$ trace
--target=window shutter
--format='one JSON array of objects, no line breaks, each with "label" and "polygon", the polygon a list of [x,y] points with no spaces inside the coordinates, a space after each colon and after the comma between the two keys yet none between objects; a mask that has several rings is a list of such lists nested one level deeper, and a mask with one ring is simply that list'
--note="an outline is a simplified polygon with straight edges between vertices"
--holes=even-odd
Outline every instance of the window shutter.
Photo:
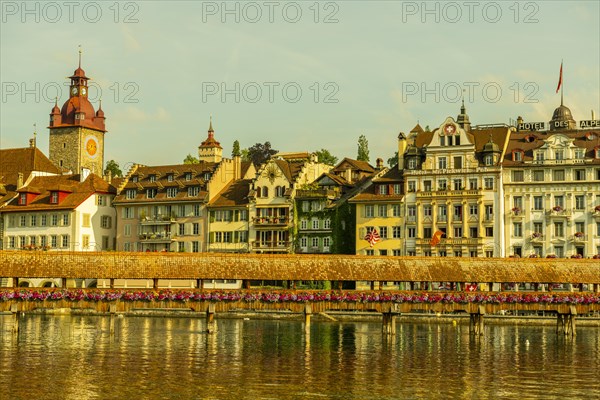
[{"label": "window shutter", "polygon": [[209,237],[209,241],[210,243],[214,243],[215,239],[215,234],[214,232],[210,232]]},{"label": "window shutter", "polygon": [[215,211],[211,211],[210,214],[210,220],[211,224],[213,222],[215,222]]}]

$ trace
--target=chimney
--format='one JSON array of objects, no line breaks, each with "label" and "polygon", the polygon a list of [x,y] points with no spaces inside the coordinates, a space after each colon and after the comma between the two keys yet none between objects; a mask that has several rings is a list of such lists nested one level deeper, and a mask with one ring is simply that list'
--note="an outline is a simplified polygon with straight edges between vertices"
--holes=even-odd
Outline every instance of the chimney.
[{"label": "chimney", "polygon": [[376,169],[379,170],[383,169],[383,159],[381,158],[377,158],[376,161]]},{"label": "chimney", "polygon": [[23,173],[19,172],[18,174],[17,183],[17,189],[19,189],[23,187],[24,181],[23,182],[24,177]]},{"label": "chimney", "polygon": [[523,123],[523,118],[520,116],[518,116],[517,121],[517,127],[521,124]]},{"label": "chimney", "polygon": [[29,144],[30,148],[35,148],[36,146],[36,138],[34,137],[29,140]]},{"label": "chimney", "polygon": [[241,158],[239,155],[235,155],[233,158],[234,179],[234,180],[241,179]]},{"label": "chimney", "polygon": [[112,178],[112,172],[109,170],[107,170],[105,176],[104,174],[104,179],[107,183],[111,184]]},{"label": "chimney", "polygon": [[90,169],[86,168],[82,168],[81,171],[80,178],[80,182],[84,182],[90,174]]}]

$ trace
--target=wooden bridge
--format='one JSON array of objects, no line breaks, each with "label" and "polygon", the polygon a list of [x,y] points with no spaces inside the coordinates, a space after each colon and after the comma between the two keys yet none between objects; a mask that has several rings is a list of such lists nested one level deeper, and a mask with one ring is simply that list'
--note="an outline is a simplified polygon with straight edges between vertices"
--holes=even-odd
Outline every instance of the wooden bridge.
[{"label": "wooden bridge", "polygon": [[[440,312],[464,312],[469,313],[472,333],[483,334],[483,315],[503,311],[541,311],[557,313],[557,329],[568,335],[575,335],[575,316],[600,312],[600,261],[584,259],[500,259],[476,258],[384,257],[333,255],[267,255],[152,253],[2,251],[0,252],[0,277],[12,278],[13,286],[21,278],[58,278],[63,284],[61,289],[8,288],[0,290],[0,311],[11,311],[15,314],[37,308],[85,308],[112,314],[138,309],[186,308],[206,314],[208,331],[214,327],[214,313],[243,309],[264,310],[289,310],[303,313],[308,327],[312,313],[334,310],[376,311],[383,314],[383,329],[386,334],[395,334],[395,317],[402,313],[418,310]],[[118,279],[139,279],[152,281],[152,289],[88,289],[67,287],[70,279],[108,279],[111,283]],[[202,282],[209,279],[235,279],[244,282],[242,290],[212,291],[204,288]],[[195,288],[179,290],[160,290],[160,281],[186,280],[196,282]],[[295,291],[296,282],[329,282],[332,291]],[[285,288],[274,290],[251,288],[250,282],[259,280],[279,281]],[[370,281],[369,291],[343,290],[345,282]],[[386,291],[380,282],[397,282],[405,291]],[[434,283],[442,283],[455,291],[433,291]],[[531,284],[535,291],[517,291],[521,283]],[[569,291],[552,291],[557,284]],[[512,286],[512,291],[502,290]],[[477,290],[468,293],[467,288]]]}]

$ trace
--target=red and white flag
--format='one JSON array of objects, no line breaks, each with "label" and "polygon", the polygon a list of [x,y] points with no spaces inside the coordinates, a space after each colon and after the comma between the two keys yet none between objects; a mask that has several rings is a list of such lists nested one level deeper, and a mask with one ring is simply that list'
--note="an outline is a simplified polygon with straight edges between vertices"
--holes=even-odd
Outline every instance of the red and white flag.
[{"label": "red and white flag", "polygon": [[375,228],[371,229],[373,230],[368,231],[368,232],[365,237],[364,240],[366,240],[370,245],[372,247],[380,240],[380,236]]},{"label": "red and white flag", "polygon": [[437,230],[434,234],[430,241],[430,245],[433,247],[440,243],[442,236],[445,235],[443,231],[439,230]]},{"label": "red and white flag", "polygon": [[556,91],[556,93],[558,93],[562,85],[563,79],[563,63],[561,62],[560,72],[559,79]]}]

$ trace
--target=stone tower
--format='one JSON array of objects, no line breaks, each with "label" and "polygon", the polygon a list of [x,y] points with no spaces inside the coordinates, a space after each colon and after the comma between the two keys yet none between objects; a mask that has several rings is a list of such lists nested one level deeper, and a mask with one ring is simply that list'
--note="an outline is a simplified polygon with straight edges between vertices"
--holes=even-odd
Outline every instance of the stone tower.
[{"label": "stone tower", "polygon": [[199,160],[202,161],[218,163],[222,160],[222,148],[219,142],[215,140],[214,135],[214,131],[212,125],[212,118],[211,118],[208,131],[208,135],[207,139],[202,142],[198,149]]},{"label": "stone tower", "polygon": [[79,65],[70,78],[69,97],[60,110],[56,102],[50,114],[49,134],[49,159],[58,167],[63,170],[69,170],[76,174],[81,172],[83,167],[98,175],[102,175],[104,163],[104,149],[105,117],[100,105],[97,113],[88,99],[88,78],[81,66],[81,50],[79,56]]}]

